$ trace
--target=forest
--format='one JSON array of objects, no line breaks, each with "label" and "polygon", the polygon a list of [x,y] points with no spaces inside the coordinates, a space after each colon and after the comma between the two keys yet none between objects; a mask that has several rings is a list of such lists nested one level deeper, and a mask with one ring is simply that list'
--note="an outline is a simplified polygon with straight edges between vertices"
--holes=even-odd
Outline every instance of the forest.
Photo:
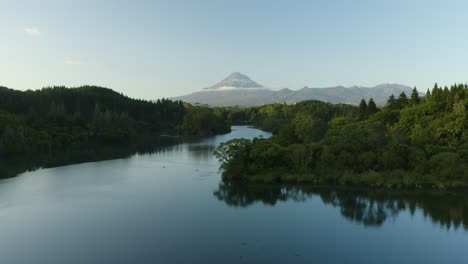
[{"label": "forest", "polygon": [[[389,97],[386,105],[378,108],[372,99],[367,102],[362,100],[359,106],[336,105],[315,101],[306,101],[294,105],[278,104],[264,106],[254,109],[255,114],[249,116],[251,124],[274,132],[270,139],[256,138],[252,140],[236,139],[221,144],[214,153],[220,162],[224,181],[247,181],[263,183],[279,182],[308,183],[319,185],[356,185],[383,188],[459,188],[468,186],[468,140],[467,123],[468,85],[458,84],[441,88],[436,83],[432,90],[428,90],[423,97],[415,87],[411,95],[402,94]],[[245,113],[251,110],[238,110]]]},{"label": "forest", "polygon": [[107,88],[92,86],[83,86],[78,88],[56,87],[49,87],[38,90],[19,91],[0,86],[0,157],[5,158],[28,155],[48,153],[59,150],[68,150],[72,148],[96,147],[110,145],[128,145],[136,141],[141,142],[141,138],[153,138],[162,134],[204,136],[230,132],[230,123],[218,112],[208,107],[194,106],[177,101],[162,99],[152,101],[133,99]]}]

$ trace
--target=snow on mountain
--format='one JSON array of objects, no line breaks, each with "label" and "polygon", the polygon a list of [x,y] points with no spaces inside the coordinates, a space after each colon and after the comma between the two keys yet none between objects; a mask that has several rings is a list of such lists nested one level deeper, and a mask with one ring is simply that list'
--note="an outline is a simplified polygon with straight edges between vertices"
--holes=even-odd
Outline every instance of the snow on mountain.
[{"label": "snow on mountain", "polygon": [[214,90],[221,89],[228,90],[234,88],[262,88],[263,86],[257,83],[252,80],[247,76],[238,72],[234,72],[226,78],[220,82],[210,87],[204,89],[207,90]]},{"label": "snow on mountain", "polygon": [[369,100],[371,97],[379,105],[384,105],[391,94],[397,96],[404,91],[408,96],[413,88],[399,84],[382,84],[372,87],[366,87],[358,86],[346,87],[340,86],[324,88],[311,88],[305,87],[298,90],[283,89],[279,90],[274,90],[268,89],[257,83],[252,80],[247,76],[236,71],[220,82],[203,90],[186,95],[172,98],[175,100],[181,100],[190,103],[194,103],[205,104],[215,106],[250,106],[267,104],[272,103],[294,103],[307,100],[318,100],[333,103],[359,104],[361,99]]}]

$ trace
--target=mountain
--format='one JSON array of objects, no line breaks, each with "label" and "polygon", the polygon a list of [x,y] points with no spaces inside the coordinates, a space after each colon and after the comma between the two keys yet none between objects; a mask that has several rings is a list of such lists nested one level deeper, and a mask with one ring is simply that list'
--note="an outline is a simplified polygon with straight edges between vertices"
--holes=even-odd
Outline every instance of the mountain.
[{"label": "mountain", "polygon": [[253,81],[247,76],[238,72],[234,72],[226,78],[220,82],[210,87],[204,89],[207,90],[225,89],[242,88],[263,88],[263,86]]},{"label": "mountain", "polygon": [[244,106],[250,106],[267,104],[272,103],[295,103],[307,100],[318,100],[326,102],[335,103],[358,104],[362,98],[366,100],[372,98],[379,105],[384,105],[391,94],[397,96],[403,91],[409,96],[413,88],[399,84],[382,84],[372,87],[353,86],[349,87],[340,86],[324,88],[313,88],[305,87],[299,90],[292,90],[288,89],[274,90],[268,89],[253,81],[247,76],[241,73],[235,72],[219,83],[197,92],[171,99],[180,100],[190,103],[194,103],[205,104],[215,106],[231,106],[235,105]]}]

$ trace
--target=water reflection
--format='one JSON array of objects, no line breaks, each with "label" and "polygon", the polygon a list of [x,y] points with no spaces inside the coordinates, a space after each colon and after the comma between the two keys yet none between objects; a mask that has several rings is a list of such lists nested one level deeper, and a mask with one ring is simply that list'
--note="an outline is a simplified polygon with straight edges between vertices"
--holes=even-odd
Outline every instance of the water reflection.
[{"label": "water reflection", "polygon": [[188,145],[187,145],[189,152],[192,157],[197,160],[212,160],[213,154],[213,152],[215,148],[215,146],[211,144],[190,144]]},{"label": "water reflection", "polygon": [[[81,163],[117,159],[121,159],[128,158],[135,155],[172,153],[174,155],[179,155],[182,153],[187,153],[191,160],[199,162],[217,162],[214,158],[212,154],[215,148],[219,143],[235,138],[270,137],[271,133],[258,130],[244,126],[233,126],[231,133],[212,137],[175,137],[171,136],[149,137],[143,137],[136,139],[130,144],[126,143],[121,145],[107,146],[90,146],[70,149],[63,151],[56,151],[51,153],[11,159],[0,158],[0,179],[10,178],[27,171],[33,171],[42,168],[49,168]],[[180,157],[175,159],[180,160]]]},{"label": "water reflection", "polygon": [[220,184],[213,195],[230,206],[246,207],[258,202],[273,206],[277,203],[289,201],[302,202],[318,196],[324,204],[339,208],[341,215],[348,220],[368,226],[382,226],[387,220],[395,219],[401,212],[408,212],[412,215],[419,213],[433,222],[448,229],[452,228],[456,229],[460,228],[468,229],[468,194],[461,192],[394,191],[335,188],[299,186],[266,185],[228,182]]},{"label": "water reflection", "polygon": [[161,137],[149,138],[141,139],[131,144],[127,144],[110,146],[89,146],[85,148],[78,148],[55,152],[23,158],[5,159],[0,159],[0,179],[10,178],[27,171],[33,171],[42,168],[49,168],[89,162],[117,159],[124,159],[136,155],[156,154],[159,153],[163,154],[167,152],[173,153],[182,152],[188,147],[189,153],[194,159],[207,159],[212,156],[213,146],[197,145],[197,142],[203,141],[203,138],[199,138],[165,137]]}]

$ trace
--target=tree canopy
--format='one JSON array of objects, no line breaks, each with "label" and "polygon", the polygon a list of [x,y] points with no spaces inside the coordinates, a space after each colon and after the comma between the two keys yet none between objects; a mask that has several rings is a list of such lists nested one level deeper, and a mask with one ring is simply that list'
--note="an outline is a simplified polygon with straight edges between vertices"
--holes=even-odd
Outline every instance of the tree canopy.
[{"label": "tree canopy", "polygon": [[[391,95],[386,106],[378,109],[372,99],[367,102],[362,100],[358,107],[335,105],[318,102],[304,102],[300,104],[281,107],[265,105],[264,109],[272,109],[268,116],[282,116],[281,122],[277,122],[271,129],[274,133],[273,138],[244,142],[245,147],[234,151],[233,158],[228,161],[221,161],[224,172],[224,179],[239,178],[250,181],[307,181],[319,183],[354,184],[394,187],[418,187],[425,186],[438,188],[468,186],[468,122],[466,109],[468,105],[468,86],[459,84],[441,88],[436,84],[431,92],[422,98],[415,87],[410,97],[403,93],[397,96]],[[229,149],[229,142],[224,145],[224,150]],[[287,116],[282,112],[287,107]],[[235,167],[235,172],[229,169]],[[243,159],[236,157],[248,157]]]},{"label": "tree canopy", "polygon": [[83,86],[77,88],[55,87],[49,87],[33,91],[19,91],[0,86],[0,156],[11,156],[30,153],[38,153],[49,152],[55,149],[60,149],[100,144],[126,144],[134,138],[143,135],[156,135],[164,133],[199,135],[205,135],[230,132],[230,124],[224,116],[216,115],[215,110],[207,107],[194,107],[184,104],[180,101],[173,101],[166,99],[160,99],[152,101],[133,99],[107,88],[92,86]]}]

